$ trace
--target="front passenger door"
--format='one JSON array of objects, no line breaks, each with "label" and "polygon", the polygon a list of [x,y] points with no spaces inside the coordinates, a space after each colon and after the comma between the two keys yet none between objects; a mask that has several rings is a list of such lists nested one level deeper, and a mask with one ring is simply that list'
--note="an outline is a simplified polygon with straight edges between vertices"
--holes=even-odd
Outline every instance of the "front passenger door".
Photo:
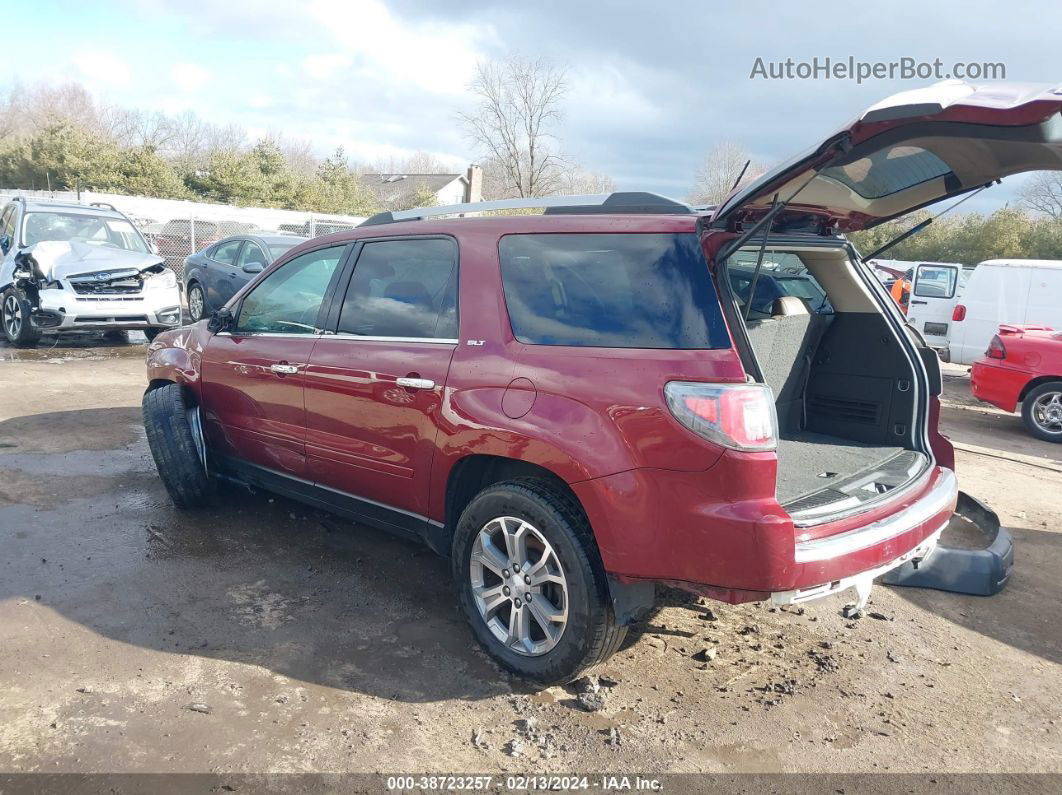
[{"label": "front passenger door", "polygon": [[211,449],[219,457],[231,459],[231,464],[248,464],[284,475],[302,477],[305,473],[305,426],[304,389],[306,368],[318,336],[325,296],[330,296],[342,261],[350,247],[338,245],[301,254],[269,273],[241,299],[231,329],[213,335],[202,355],[202,405],[204,424]]}]

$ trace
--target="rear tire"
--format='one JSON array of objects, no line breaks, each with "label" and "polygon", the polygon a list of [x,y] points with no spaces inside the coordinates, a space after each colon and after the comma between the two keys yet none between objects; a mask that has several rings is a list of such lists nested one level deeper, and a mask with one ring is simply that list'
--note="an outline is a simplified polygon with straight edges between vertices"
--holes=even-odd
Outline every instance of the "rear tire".
[{"label": "rear tire", "polygon": [[1038,386],[1025,397],[1022,403],[1022,418],[1028,432],[1033,436],[1041,440],[1058,443],[1062,441],[1062,381],[1053,381]]},{"label": "rear tire", "polygon": [[[501,666],[519,676],[545,686],[572,681],[614,654],[626,635],[626,627],[616,625],[606,577],[589,523],[577,501],[562,489],[536,478],[522,478],[491,485],[478,494],[465,509],[458,523],[453,544],[452,567],[462,607],[480,644]],[[523,538],[523,553],[507,548],[504,538]],[[528,574],[547,583],[523,585]],[[509,632],[510,643],[496,634]],[[542,630],[543,623],[550,625],[552,635]],[[536,601],[526,599],[529,592]]]},{"label": "rear tire", "polygon": [[20,289],[12,286],[0,293],[0,327],[7,342],[16,347],[33,347],[38,341],[41,335],[32,325],[31,314],[33,309]]},{"label": "rear tire", "polygon": [[199,456],[182,386],[173,383],[148,391],[143,397],[143,414],[148,443],[160,477],[175,505],[179,508],[199,508],[208,505],[215,487]]}]

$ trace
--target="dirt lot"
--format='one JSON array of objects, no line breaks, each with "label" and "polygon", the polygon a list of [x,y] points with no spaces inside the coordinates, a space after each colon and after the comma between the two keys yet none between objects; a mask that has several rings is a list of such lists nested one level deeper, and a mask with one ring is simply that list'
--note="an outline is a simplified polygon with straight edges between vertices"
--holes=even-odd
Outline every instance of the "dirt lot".
[{"label": "dirt lot", "polygon": [[[533,690],[501,674],[476,648],[452,597],[445,563],[426,550],[265,495],[231,492],[213,513],[180,515],[172,508],[155,473],[140,425],[143,341],[119,347],[65,342],[28,353],[0,347],[0,726],[0,771],[523,771],[735,772],[740,771],[1062,771],[1062,625],[1058,620],[1062,565],[1062,450],[1024,435],[1019,419],[974,403],[960,369],[950,368],[943,430],[958,443],[961,487],[995,507],[1015,535],[1017,567],[1007,590],[992,599],[879,587],[872,598],[873,616],[850,622],[839,615],[843,597],[784,612],[761,606],[698,605],[673,596],[638,641],[602,669],[603,710],[581,710],[574,689]],[[705,647],[718,650],[713,662],[694,659]]]}]

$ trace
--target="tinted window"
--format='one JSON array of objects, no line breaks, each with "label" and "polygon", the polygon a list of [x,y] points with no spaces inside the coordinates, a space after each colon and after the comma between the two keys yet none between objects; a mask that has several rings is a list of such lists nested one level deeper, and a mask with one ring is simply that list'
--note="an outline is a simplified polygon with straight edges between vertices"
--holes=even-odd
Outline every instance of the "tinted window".
[{"label": "tinted window", "polygon": [[505,236],[499,246],[506,304],[514,333],[519,340],[531,344],[643,348],[717,348],[729,346],[729,338],[708,270],[695,234],[540,234]]},{"label": "tinted window", "polygon": [[211,258],[220,263],[232,265],[243,241],[238,240],[219,243],[212,251]]},{"label": "tinted window", "polygon": [[450,239],[420,239],[370,242],[365,244],[357,261],[341,310],[338,332],[371,336],[453,339],[457,337],[457,247]]},{"label": "tinted window", "polygon": [[945,176],[951,172],[950,167],[934,154],[916,146],[900,145],[877,151],[846,165],[830,167],[823,170],[821,174],[844,184],[863,198],[878,198],[890,195],[930,180]]},{"label": "tinted window", "polygon": [[292,260],[267,276],[243,299],[235,329],[235,333],[315,333],[319,310],[330,281],[345,247],[337,246],[307,253]]},{"label": "tinted window", "polygon": [[259,265],[263,267],[267,266],[270,262],[265,253],[259,245],[249,241],[245,243],[244,248],[240,255],[239,266],[242,267],[248,265]]}]

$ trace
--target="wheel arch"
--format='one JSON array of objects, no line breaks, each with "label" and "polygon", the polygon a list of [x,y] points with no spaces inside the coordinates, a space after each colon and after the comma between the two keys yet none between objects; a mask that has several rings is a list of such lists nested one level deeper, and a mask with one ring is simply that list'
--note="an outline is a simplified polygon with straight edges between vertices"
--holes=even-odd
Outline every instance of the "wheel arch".
[{"label": "wheel arch", "polygon": [[1040,386],[1048,383],[1057,382],[1062,383],[1062,374],[1058,375],[1053,375],[1039,376],[1028,381],[1021,390],[1018,396],[1018,403],[1023,402],[1031,392]]},{"label": "wheel arch", "polygon": [[540,464],[525,460],[492,454],[470,454],[456,461],[450,470],[446,481],[444,503],[443,538],[438,541],[445,543],[445,549],[439,549],[442,543],[432,542],[433,549],[448,556],[455,528],[462,512],[476,495],[493,484],[518,478],[534,478],[549,483],[552,487],[567,493],[579,508],[585,512],[581,503],[575,493],[564,479],[550,469]]}]

